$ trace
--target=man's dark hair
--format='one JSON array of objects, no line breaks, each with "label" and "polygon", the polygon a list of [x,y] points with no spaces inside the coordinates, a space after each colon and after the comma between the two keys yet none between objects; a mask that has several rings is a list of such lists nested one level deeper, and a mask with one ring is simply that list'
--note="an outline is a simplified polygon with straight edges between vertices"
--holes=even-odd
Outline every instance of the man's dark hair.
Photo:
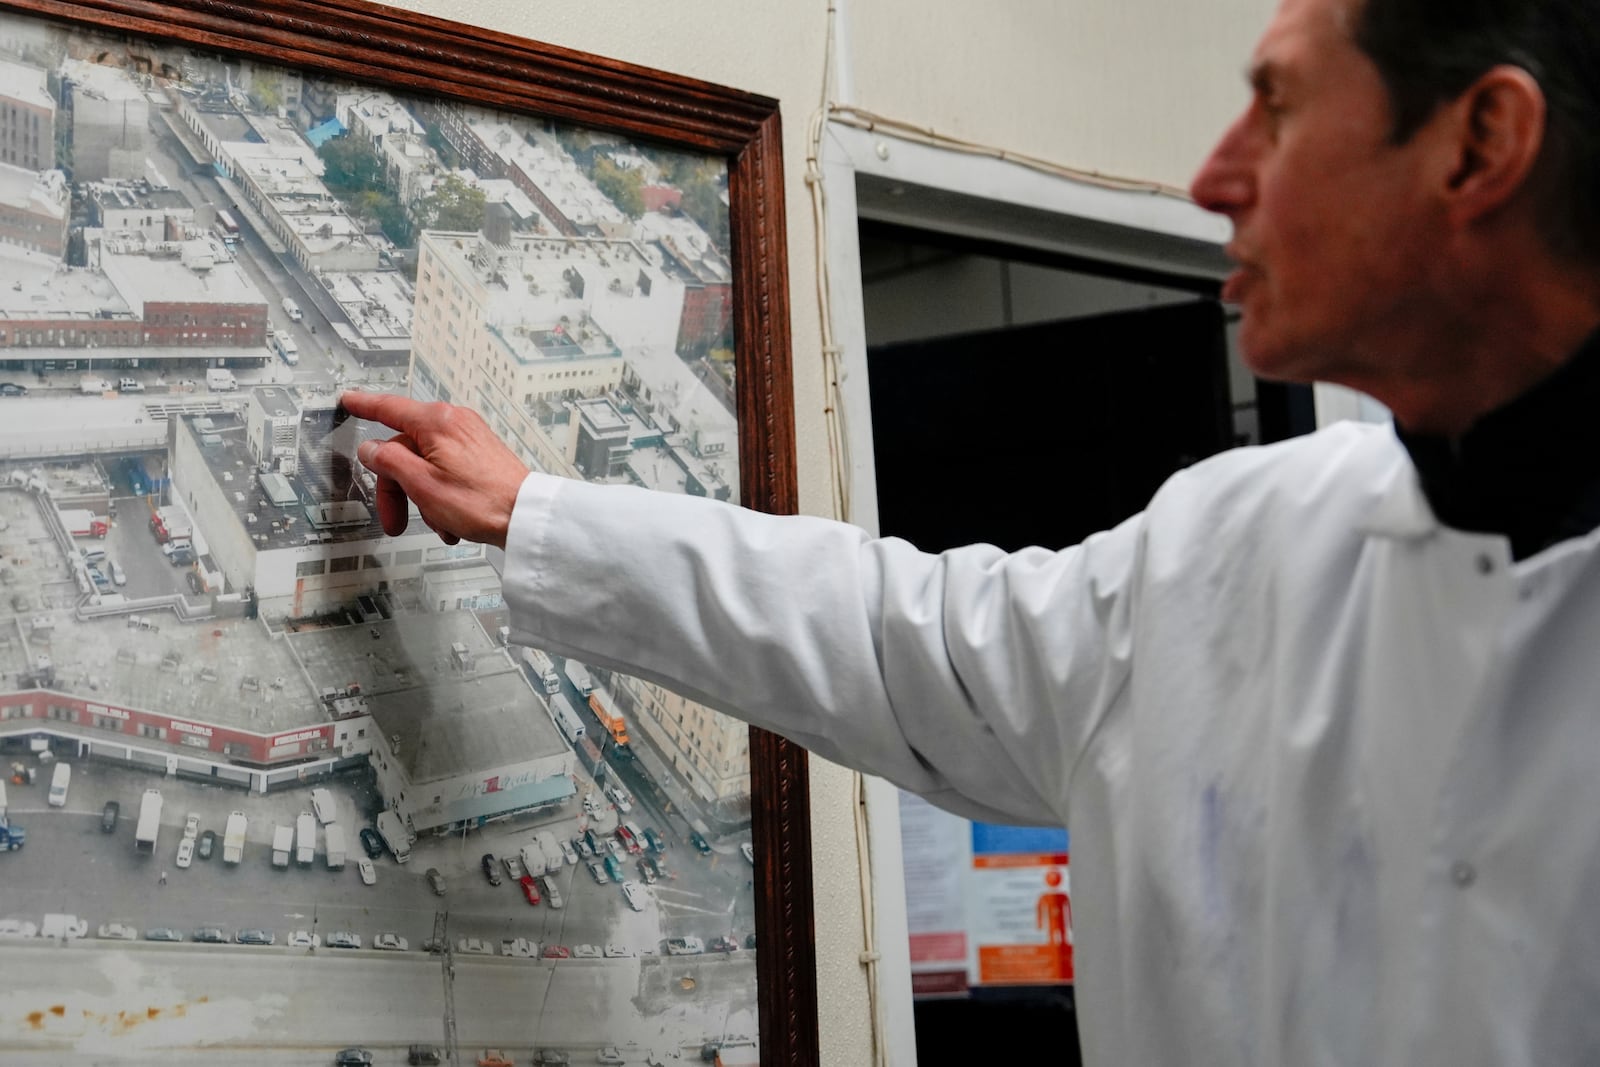
[{"label": "man's dark hair", "polygon": [[1375,63],[1388,89],[1394,114],[1393,137],[1397,143],[1407,141],[1445,101],[1455,98],[1495,65],[1508,64],[1523,68],[1538,82],[1546,98],[1547,114],[1544,149],[1532,179],[1540,225],[1554,252],[1589,263],[1600,263],[1600,0],[1355,0],[1352,33],[1356,45]]}]

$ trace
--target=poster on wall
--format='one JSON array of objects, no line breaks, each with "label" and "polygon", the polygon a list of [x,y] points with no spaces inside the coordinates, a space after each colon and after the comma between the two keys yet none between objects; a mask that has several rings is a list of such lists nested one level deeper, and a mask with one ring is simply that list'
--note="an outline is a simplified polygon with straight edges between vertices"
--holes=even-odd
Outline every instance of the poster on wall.
[{"label": "poster on wall", "polygon": [[447,545],[414,517],[406,534],[386,537],[377,523],[372,476],[348,458],[371,428],[340,420],[336,395],[350,386],[475,407],[530,466],[565,476],[737,499],[726,163],[565,124],[0,13],[0,875],[0,1063],[340,1063],[505,1062],[665,1062],[714,1044],[753,1048],[757,1034],[748,729],[656,687],[510,643],[499,575],[479,545]]},{"label": "poster on wall", "polygon": [[1064,829],[1005,826],[973,822],[937,808],[918,797],[903,792],[899,795],[913,991],[918,996],[961,995],[977,987],[1040,986],[1072,983],[1073,977],[1069,837]]}]

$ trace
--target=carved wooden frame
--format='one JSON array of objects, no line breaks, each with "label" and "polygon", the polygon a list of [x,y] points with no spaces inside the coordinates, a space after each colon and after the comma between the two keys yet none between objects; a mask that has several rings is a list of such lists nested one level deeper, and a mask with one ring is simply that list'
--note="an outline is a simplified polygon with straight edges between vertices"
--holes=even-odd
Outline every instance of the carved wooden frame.
[{"label": "carved wooden frame", "polygon": [[[507,110],[519,110],[725,157],[728,164],[742,503],[773,513],[794,513],[797,503],[781,132],[776,100],[598,56],[357,0],[2,0],[0,10],[34,15],[89,29],[130,34]],[[763,1064],[813,1064],[818,1057],[807,752],[783,737],[751,729],[753,844],[758,858],[756,907],[760,1057]]]}]

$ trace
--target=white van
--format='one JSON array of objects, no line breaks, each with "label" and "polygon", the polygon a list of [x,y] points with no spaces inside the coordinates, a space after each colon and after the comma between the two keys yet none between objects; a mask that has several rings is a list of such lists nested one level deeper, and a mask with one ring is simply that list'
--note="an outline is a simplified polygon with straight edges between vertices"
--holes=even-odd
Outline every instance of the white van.
[{"label": "white van", "polygon": [[301,310],[293,299],[289,297],[284,297],[281,304],[283,310],[292,322],[300,322],[303,318],[303,314]]},{"label": "white van", "polygon": [[59,762],[54,768],[47,801],[50,806],[61,807],[65,805],[72,772],[71,765],[65,762]]},{"label": "white van", "polygon": [[206,370],[206,385],[210,391],[232,391],[237,389],[237,381],[231,371],[224,368]]}]

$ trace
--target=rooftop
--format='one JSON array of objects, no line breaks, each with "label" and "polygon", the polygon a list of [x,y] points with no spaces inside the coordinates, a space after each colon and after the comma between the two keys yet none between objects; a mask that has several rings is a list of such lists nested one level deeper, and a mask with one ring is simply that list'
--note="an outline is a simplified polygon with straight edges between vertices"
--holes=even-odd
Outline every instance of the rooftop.
[{"label": "rooftop", "polygon": [[41,172],[0,163],[0,203],[7,207],[64,220],[68,209],[69,194],[63,173],[54,169]]},{"label": "rooftop", "polygon": [[638,224],[639,241],[655,244],[664,256],[660,265],[684,278],[705,285],[731,283],[731,266],[698,223],[686,215],[651,212],[643,216]]},{"label": "rooftop", "polygon": [[267,298],[237,262],[215,262],[211,244],[205,240],[182,242],[150,242],[140,237],[100,239],[99,263],[103,271],[131,307],[142,308],[151,303],[181,303],[267,305]]},{"label": "rooftop", "polygon": [[[378,623],[296,634],[289,637],[315,685],[339,687],[358,683],[371,714],[415,784],[564,753],[568,747],[547,716],[540,713],[524,674],[489,637],[471,612],[404,614]],[[463,671],[450,650],[454,644],[465,646],[473,667]]]},{"label": "rooftop", "polygon": [[182,192],[174,189],[161,189],[153,187],[148,183],[112,182],[91,183],[87,188],[89,195],[105,210],[134,210],[157,212],[187,211],[192,214],[193,208]]},{"label": "rooftop", "polygon": [[57,105],[48,90],[46,70],[11,60],[0,59],[0,95],[36,107],[54,111]]},{"label": "rooftop", "polygon": [[74,83],[75,92],[107,100],[120,101],[145,99],[143,91],[123,69],[78,59],[68,58],[61,61],[60,74]]},{"label": "rooftop", "polygon": [[28,253],[9,245],[0,248],[0,320],[50,320],[133,319],[136,315],[113,284],[101,272],[77,267],[68,267],[57,260],[39,253]]},{"label": "rooftop", "polygon": [[359,335],[366,341],[409,341],[414,293],[403,274],[397,271],[361,272],[328,272],[322,274],[322,280],[351,321]]},{"label": "rooftop", "polygon": [[468,124],[475,135],[509,167],[521,171],[535,187],[547,197],[560,213],[577,226],[590,227],[626,227],[628,217],[608,199],[581,170],[573,159],[552,142],[529,143],[522,132],[511,124],[487,118],[480,118]]}]

